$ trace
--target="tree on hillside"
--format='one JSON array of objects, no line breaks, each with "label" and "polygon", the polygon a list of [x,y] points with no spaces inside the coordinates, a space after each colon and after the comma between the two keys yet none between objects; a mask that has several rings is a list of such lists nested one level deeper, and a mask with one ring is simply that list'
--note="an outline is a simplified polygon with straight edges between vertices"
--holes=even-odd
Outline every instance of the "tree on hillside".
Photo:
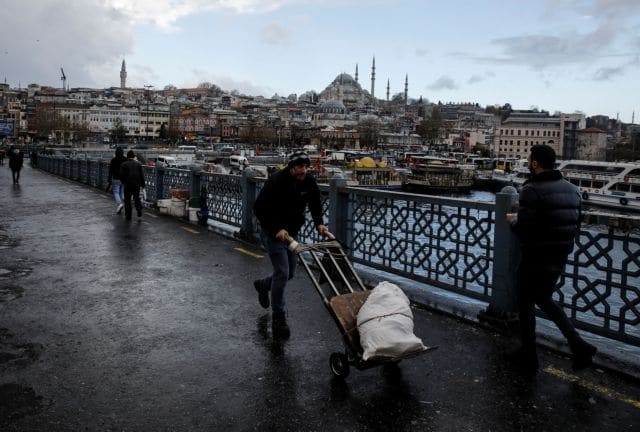
[{"label": "tree on hillside", "polygon": [[379,133],[381,128],[378,120],[374,118],[365,118],[359,122],[358,126],[359,136],[359,143],[362,148],[375,149],[377,148],[378,144]]},{"label": "tree on hillside", "polygon": [[443,122],[442,117],[440,111],[437,107],[434,107],[431,112],[431,115],[423,120],[416,128],[416,132],[425,140],[429,143],[435,143],[440,136],[443,128]]},{"label": "tree on hillside", "polygon": [[122,121],[119,117],[114,121],[114,125],[110,132],[110,136],[113,143],[119,143],[123,142],[127,134],[127,129],[123,125]]}]

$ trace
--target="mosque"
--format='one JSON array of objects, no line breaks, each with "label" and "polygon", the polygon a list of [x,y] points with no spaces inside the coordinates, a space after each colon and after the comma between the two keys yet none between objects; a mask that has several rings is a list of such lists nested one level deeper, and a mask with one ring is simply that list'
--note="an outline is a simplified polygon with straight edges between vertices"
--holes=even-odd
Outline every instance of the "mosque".
[{"label": "mosque", "polygon": [[[356,63],[355,78],[346,73],[339,74],[319,95],[320,101],[332,101],[342,103],[347,110],[352,111],[361,111],[366,109],[370,110],[374,109],[376,105],[375,90],[375,68],[375,56],[373,59],[371,73],[371,87],[370,91],[363,89],[358,80],[358,66]],[[408,98],[408,74],[405,78],[404,100],[406,105]],[[390,92],[390,83],[387,79],[386,97],[386,101],[389,102]],[[331,104],[332,108],[336,108],[336,104]]]}]

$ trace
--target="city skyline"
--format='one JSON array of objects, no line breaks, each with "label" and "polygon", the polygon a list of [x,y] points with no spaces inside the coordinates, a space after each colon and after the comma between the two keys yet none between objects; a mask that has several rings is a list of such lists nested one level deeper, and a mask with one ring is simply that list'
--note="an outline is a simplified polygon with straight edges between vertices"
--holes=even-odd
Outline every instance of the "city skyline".
[{"label": "city skyline", "polygon": [[370,91],[372,58],[376,58],[375,96],[384,100],[389,79],[392,95],[404,92],[405,78],[408,74],[408,95],[414,99],[422,97],[432,102],[470,102],[489,105],[510,103],[515,109],[539,108],[552,112],[584,112],[587,116],[601,114],[631,122],[640,89],[636,77],[640,64],[640,2],[632,0],[563,0],[534,2],[486,0],[474,2],[451,1],[445,4],[410,0],[261,0],[134,0],[43,0],[36,2],[3,2],[5,24],[0,30],[2,45],[0,77],[15,88],[33,83],[61,88],[60,67],[64,68],[69,87],[119,87],[121,60],[127,63],[127,87],[174,85],[178,87],[195,87],[201,82],[212,82],[227,91],[236,90],[249,95],[300,94],[312,90],[320,93],[339,73],[354,75],[358,64],[358,81],[365,90]]}]

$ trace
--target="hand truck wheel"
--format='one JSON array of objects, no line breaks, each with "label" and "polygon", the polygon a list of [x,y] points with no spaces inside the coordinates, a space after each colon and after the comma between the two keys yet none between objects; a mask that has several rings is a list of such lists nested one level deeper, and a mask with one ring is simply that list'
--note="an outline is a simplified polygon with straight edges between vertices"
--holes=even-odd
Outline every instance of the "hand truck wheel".
[{"label": "hand truck wheel", "polygon": [[342,353],[332,353],[330,356],[330,367],[332,372],[336,377],[345,378],[349,375],[350,369],[348,359],[346,355]]}]

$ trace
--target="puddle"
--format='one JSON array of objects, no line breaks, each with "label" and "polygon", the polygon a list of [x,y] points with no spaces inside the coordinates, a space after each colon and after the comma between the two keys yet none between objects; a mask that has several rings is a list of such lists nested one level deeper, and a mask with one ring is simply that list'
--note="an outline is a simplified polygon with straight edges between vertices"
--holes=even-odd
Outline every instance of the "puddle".
[{"label": "puddle", "polygon": [[22,297],[24,290],[22,287],[16,286],[2,286],[0,289],[0,303],[7,302]]},{"label": "puddle", "polygon": [[32,388],[20,385],[16,383],[8,383],[0,385],[0,425],[6,425],[13,421],[17,420],[26,416],[35,414],[41,410],[43,406],[43,398],[35,393]]},{"label": "puddle", "polygon": [[34,362],[43,350],[43,345],[32,343],[16,343],[12,340],[13,336],[5,329],[0,329],[0,372],[11,367],[23,367]]},{"label": "puddle", "polygon": [[31,273],[33,269],[29,268],[13,268],[15,269],[0,268],[0,278],[18,277],[22,277],[27,275]]}]

